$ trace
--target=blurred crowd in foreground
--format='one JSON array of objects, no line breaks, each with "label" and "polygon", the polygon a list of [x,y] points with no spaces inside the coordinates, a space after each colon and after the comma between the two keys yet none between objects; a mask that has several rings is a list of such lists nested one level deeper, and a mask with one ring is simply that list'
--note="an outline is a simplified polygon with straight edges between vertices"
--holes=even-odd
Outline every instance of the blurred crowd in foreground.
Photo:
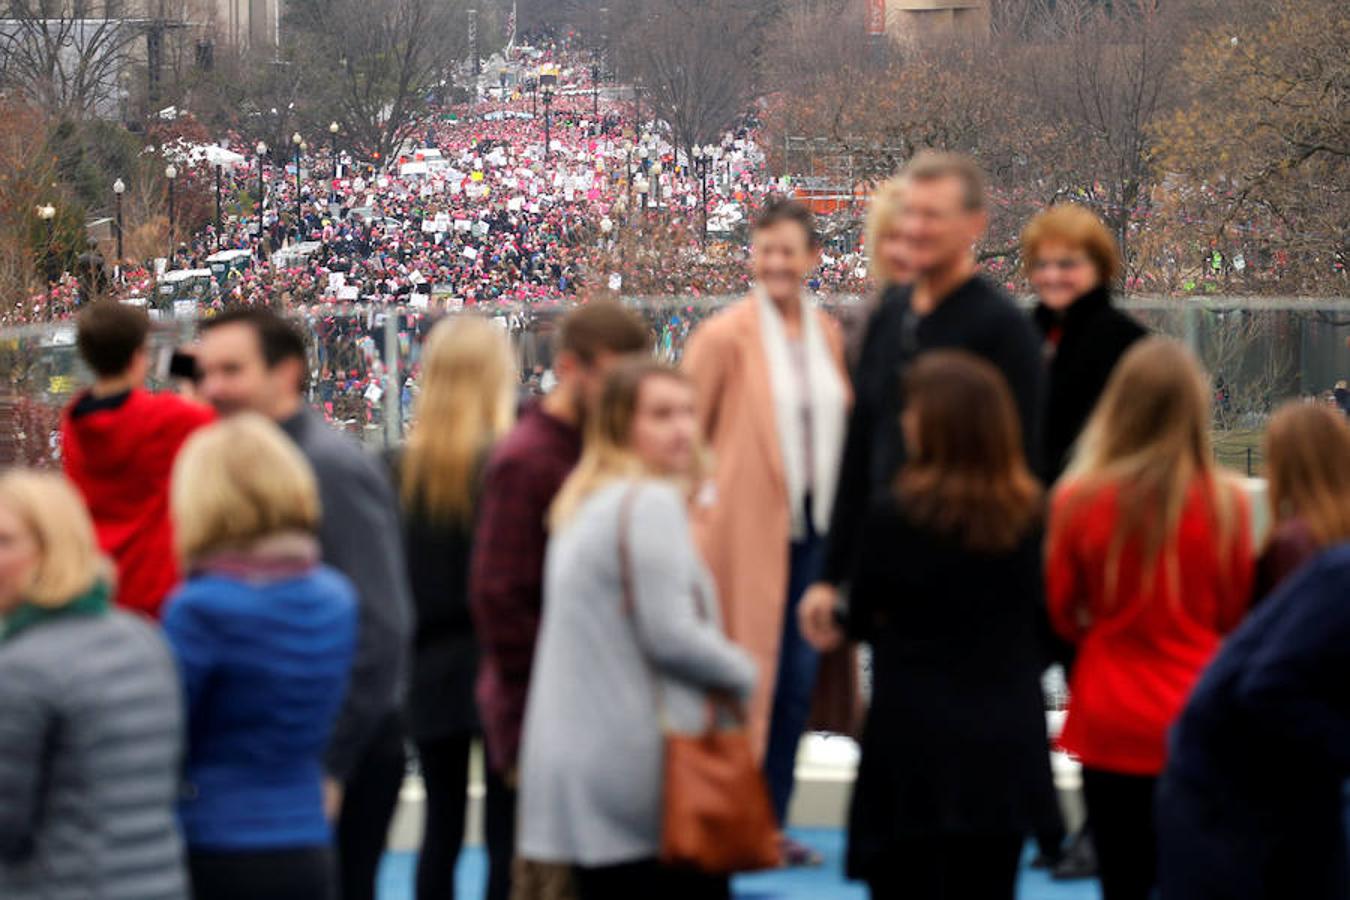
[{"label": "blurred crowd in foreground", "polygon": [[[0,479],[0,897],[116,900],[370,898],[411,745],[426,783],[425,829],[415,877],[420,900],[450,897],[464,832],[471,746],[486,748],[487,898],[728,898],[734,871],[819,863],[816,851],[784,836],[798,743],[808,728],[858,734],[862,752],[848,823],[847,873],[880,898],[1012,898],[1024,845],[1034,838],[1047,866],[1090,855],[1106,900],[1346,897],[1344,793],[1350,752],[1350,422],[1329,404],[1295,403],[1278,411],[1267,434],[1269,531],[1255,539],[1250,494],[1212,463],[1212,389],[1193,355],[1112,307],[1119,252],[1103,224],[1082,207],[1052,206],[1025,226],[1022,257],[1040,304],[1030,318],[979,271],[971,251],[988,223],[982,175],[965,157],[922,153],[873,197],[867,244],[880,292],[850,372],[840,328],[803,289],[822,252],[811,212],[793,200],[766,201],[751,230],[751,292],[694,330],[679,370],[654,360],[651,330],[620,305],[594,301],[571,312],[560,327],[552,391],[518,410],[515,360],[503,331],[473,316],[444,320],[428,336],[410,439],[387,459],[369,456],[304,403],[310,363],[301,331],[265,306],[232,308],[202,323],[183,395],[146,393],[148,319],[134,306],[96,302],[79,317],[78,348],[97,378],[64,414],[63,476],[13,469]],[[1054,662],[1071,672],[1068,718],[1055,742],[1081,762],[1088,822],[1068,837],[1051,776],[1041,673]],[[856,646],[872,648],[870,703],[861,709]]]}]

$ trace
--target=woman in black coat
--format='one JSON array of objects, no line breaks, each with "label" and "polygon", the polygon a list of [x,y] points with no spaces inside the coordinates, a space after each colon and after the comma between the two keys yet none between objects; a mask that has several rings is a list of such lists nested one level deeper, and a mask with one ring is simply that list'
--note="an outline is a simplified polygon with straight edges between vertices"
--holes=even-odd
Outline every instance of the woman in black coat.
[{"label": "woman in black coat", "polygon": [[[1035,216],[1022,231],[1022,262],[1038,300],[1033,315],[1042,336],[1048,371],[1046,407],[1042,428],[1040,475],[1047,486],[1055,484],[1067,469],[1074,446],[1118,362],[1133,343],[1148,334],[1142,326],[1112,305],[1110,286],[1118,279],[1122,265],[1116,241],[1100,218],[1086,208],[1071,203],[1055,205]],[[1094,877],[1097,858],[1089,829],[1085,827],[1072,841],[1066,853],[1059,849],[1059,837],[1048,831],[1040,836],[1041,856],[1037,865],[1054,865],[1056,877],[1063,879]],[[1047,650],[1047,661],[1071,665],[1072,648],[1046,628],[1043,637]]]},{"label": "woman in black coat", "polygon": [[1048,394],[1042,441],[1044,482],[1052,485],[1066,469],[1071,450],[1119,360],[1134,342],[1148,334],[1142,326],[1112,305],[1110,286],[1119,277],[1121,262],[1116,242],[1102,221],[1093,212],[1073,204],[1059,204],[1040,213],[1029,222],[1022,234],[1023,262],[1038,302],[1033,315],[1044,339],[1049,368]]},{"label": "woman in black coat", "polygon": [[406,714],[409,734],[416,745],[426,792],[425,828],[417,872],[417,897],[421,900],[454,898],[455,863],[463,840],[471,744],[479,732],[474,690],[478,666],[478,649],[468,604],[468,578],[480,469],[489,449],[510,425],[514,403],[514,361],[505,333],[481,318],[442,319],[428,335],[414,427],[405,450],[393,463],[403,505],[404,543],[417,618]]},{"label": "woman in black coat", "polygon": [[[991,364],[967,352],[943,350],[926,353],[913,364],[905,380],[906,406],[902,421],[907,460],[894,479],[889,496],[874,500],[860,531],[860,550],[853,574],[848,636],[872,643],[873,697],[862,741],[862,755],[849,818],[848,875],[868,882],[873,898],[1012,898],[1023,841],[1054,812],[1040,675],[1042,664],[1038,626],[1041,602],[1040,528],[1041,490],[1026,464],[1015,405],[1005,380]],[[836,628],[810,631],[808,635],[826,649],[844,637]]]}]

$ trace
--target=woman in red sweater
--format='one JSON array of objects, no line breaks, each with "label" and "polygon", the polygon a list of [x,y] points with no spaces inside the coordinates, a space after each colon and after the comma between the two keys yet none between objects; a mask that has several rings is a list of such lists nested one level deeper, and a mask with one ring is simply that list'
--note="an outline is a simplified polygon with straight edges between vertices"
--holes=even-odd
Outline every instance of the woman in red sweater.
[{"label": "woman in red sweater", "polygon": [[1209,439],[1210,417],[1208,381],[1190,353],[1177,342],[1156,338],[1141,341],[1123,357],[1086,429],[1073,463],[1052,504],[1046,573],[1048,610],[1056,631],[1079,647],[1070,687],[1070,707],[1060,744],[1082,761],[1085,799],[1095,827],[1104,900],[1146,900],[1156,880],[1152,791],[1165,762],[1166,733],[1222,639],[1243,618],[1253,576],[1248,507],[1239,486],[1215,470]]}]

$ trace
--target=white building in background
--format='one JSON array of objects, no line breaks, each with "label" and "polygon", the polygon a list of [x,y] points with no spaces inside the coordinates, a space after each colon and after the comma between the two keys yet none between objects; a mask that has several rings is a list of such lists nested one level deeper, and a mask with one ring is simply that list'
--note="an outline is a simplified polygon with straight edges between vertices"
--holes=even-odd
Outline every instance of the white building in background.
[{"label": "white building in background", "polygon": [[895,41],[921,41],[945,37],[979,39],[988,36],[991,22],[990,12],[987,0],[869,0],[869,19],[885,23],[885,33]]},{"label": "white building in background", "polygon": [[280,20],[280,0],[203,0],[205,19],[203,33],[213,39],[218,45],[236,48],[241,51],[276,48],[279,42]]},{"label": "white building in background", "polygon": [[[278,46],[280,0],[65,0],[61,5],[35,0],[11,0],[0,4],[0,91],[13,91],[50,110],[65,110],[106,119],[136,118],[141,111],[127,109],[129,98],[149,97],[148,114],[158,112],[168,84],[194,67],[211,67],[217,46],[259,51]],[[144,84],[132,83],[137,77],[145,80]]]}]

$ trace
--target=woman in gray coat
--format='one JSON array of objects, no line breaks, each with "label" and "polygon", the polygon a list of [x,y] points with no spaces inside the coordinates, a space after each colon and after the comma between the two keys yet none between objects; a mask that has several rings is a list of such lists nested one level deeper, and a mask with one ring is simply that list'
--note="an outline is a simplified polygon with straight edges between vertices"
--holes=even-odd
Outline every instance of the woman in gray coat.
[{"label": "woman in gray coat", "polygon": [[[664,728],[694,733],[703,725],[708,691],[730,692],[744,699],[752,686],[755,668],[747,655],[722,636],[713,585],[695,550],[685,507],[698,449],[693,389],[677,372],[649,360],[622,363],[607,379],[581,461],[555,502],[545,575],[544,611],[526,715],[522,753],[519,852],[527,860],[574,865],[582,900],[625,897],[698,899],[728,896],[728,879],[663,867],[657,860],[661,840]],[[621,556],[627,558],[633,611],[627,612]]]},{"label": "woman in gray coat", "polygon": [[185,900],[187,892],[175,812],[182,752],[182,703],[174,661],[154,626],[111,607],[110,569],[99,553],[91,521],[75,491],[60,477],[18,471],[0,477],[0,896],[8,900],[87,898],[94,900]]}]

